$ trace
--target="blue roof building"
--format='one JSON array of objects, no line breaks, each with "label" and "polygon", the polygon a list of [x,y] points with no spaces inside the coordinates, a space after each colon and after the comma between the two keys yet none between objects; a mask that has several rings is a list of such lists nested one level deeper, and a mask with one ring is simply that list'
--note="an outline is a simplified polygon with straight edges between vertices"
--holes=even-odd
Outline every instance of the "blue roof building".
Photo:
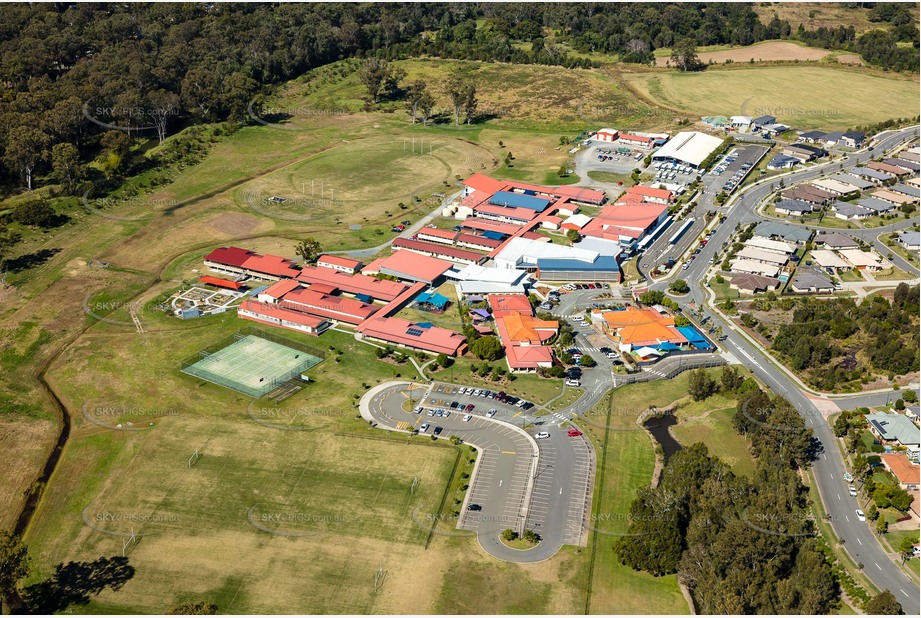
[{"label": "blue roof building", "polygon": [[505,191],[498,191],[490,198],[488,204],[513,208],[525,208],[539,212],[543,212],[550,204],[550,200],[534,196]]}]

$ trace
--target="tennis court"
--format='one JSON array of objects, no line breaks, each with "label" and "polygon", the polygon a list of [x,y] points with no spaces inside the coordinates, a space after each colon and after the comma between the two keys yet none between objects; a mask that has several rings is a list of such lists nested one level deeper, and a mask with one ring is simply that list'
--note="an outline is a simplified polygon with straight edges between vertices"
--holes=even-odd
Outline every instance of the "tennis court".
[{"label": "tennis court", "polygon": [[183,372],[216,384],[227,387],[256,398],[261,397],[279,385],[299,375],[321,362],[322,358],[294,348],[253,335],[246,335],[238,338],[227,346],[213,352],[201,351],[201,359],[182,368]]}]

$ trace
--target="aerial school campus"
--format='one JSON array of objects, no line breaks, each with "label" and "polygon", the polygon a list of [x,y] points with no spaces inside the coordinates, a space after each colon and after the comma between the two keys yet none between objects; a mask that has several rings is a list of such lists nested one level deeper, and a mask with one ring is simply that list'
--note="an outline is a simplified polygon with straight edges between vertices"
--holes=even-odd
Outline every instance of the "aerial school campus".
[{"label": "aerial school campus", "polygon": [[[746,55],[774,42],[736,48],[739,64],[686,73],[671,68],[585,69],[425,58],[393,61],[412,79],[436,82],[456,73],[475,86],[481,112],[455,123],[447,97],[442,117],[423,121],[398,98],[371,103],[354,58],[332,63],[284,85],[268,103],[284,120],[250,106],[247,125],[212,137],[200,162],[169,168],[170,182],[158,186],[141,172],[100,200],[91,191],[70,202],[53,202],[71,222],[47,232],[25,226],[14,256],[46,256],[8,271],[3,289],[5,364],[11,386],[2,440],[10,472],[2,497],[13,506],[2,522],[28,545],[32,569],[19,585],[18,602],[34,602],[59,565],[85,565],[103,556],[123,568],[82,598],[38,608],[96,613],[160,613],[182,604],[211,603],[222,613],[746,613],[756,605],[727,606],[707,591],[740,567],[719,546],[742,537],[790,563],[772,583],[790,594],[770,607],[775,613],[863,611],[887,590],[908,614],[917,611],[919,166],[917,76],[790,57],[748,63]],[[886,106],[828,94],[846,85],[855,92],[880,92]],[[662,505],[667,495],[683,501],[681,522]],[[693,571],[692,557],[723,566],[720,573]],[[747,496],[734,506],[712,497],[731,494]]]}]

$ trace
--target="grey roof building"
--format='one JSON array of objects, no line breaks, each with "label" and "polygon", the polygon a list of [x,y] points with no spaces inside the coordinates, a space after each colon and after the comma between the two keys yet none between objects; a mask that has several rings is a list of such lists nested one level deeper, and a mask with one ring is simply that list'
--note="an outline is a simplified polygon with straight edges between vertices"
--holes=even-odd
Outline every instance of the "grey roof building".
[{"label": "grey roof building", "polygon": [[891,191],[901,193],[905,195],[917,198],[921,198],[921,188],[899,183],[888,188]]},{"label": "grey roof building", "polygon": [[921,171],[921,166],[918,162],[910,161],[904,159],[898,158],[885,158],[882,162],[916,172]]},{"label": "grey roof building", "polygon": [[780,201],[774,204],[775,211],[783,214],[798,215],[813,212],[813,205],[804,201],[796,199],[781,199]]},{"label": "grey roof building", "polygon": [[893,210],[897,207],[893,203],[876,198],[871,197],[857,201],[857,204],[864,208],[874,211],[876,213],[885,213]]},{"label": "grey roof building", "polygon": [[836,201],[831,206],[831,207],[839,218],[854,219],[863,219],[868,218],[873,215],[876,211],[854,204],[840,201]]},{"label": "grey roof building", "polygon": [[754,236],[771,239],[781,239],[785,241],[797,243],[803,243],[808,242],[812,235],[812,231],[806,228],[772,221],[763,221],[758,224],[754,230]]},{"label": "grey roof building", "polygon": [[919,428],[913,424],[908,417],[900,414],[880,413],[871,413],[864,416],[870,426],[871,432],[875,434],[882,440],[888,442],[897,442],[902,445],[919,445],[919,433]]},{"label": "grey roof building", "polygon": [[893,175],[866,167],[856,167],[850,173],[858,175],[863,178],[865,178],[879,182],[883,182],[894,178]]},{"label": "grey roof building", "polygon": [[898,237],[898,242],[906,248],[912,250],[918,250],[921,246],[921,232],[911,231],[902,231]]},{"label": "grey roof building", "polygon": [[823,232],[818,232],[815,238],[815,244],[820,247],[824,247],[835,250],[839,249],[858,248],[859,246],[858,242],[850,236],[836,232],[827,233]]},{"label": "grey roof building", "polygon": [[813,293],[832,292],[834,289],[834,284],[826,277],[813,270],[799,269],[790,283],[791,290],[798,293]]},{"label": "grey roof building", "polygon": [[872,182],[851,174],[843,173],[832,175],[830,178],[838,181],[850,184],[864,190],[876,187],[876,184]]}]

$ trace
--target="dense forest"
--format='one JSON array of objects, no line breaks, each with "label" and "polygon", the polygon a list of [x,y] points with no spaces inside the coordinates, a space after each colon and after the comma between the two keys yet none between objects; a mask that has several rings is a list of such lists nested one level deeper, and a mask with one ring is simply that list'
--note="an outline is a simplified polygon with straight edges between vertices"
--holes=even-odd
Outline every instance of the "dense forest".
[{"label": "dense forest", "polygon": [[599,53],[626,62],[651,63],[655,48],[683,49],[692,60],[696,45],[747,44],[770,38],[797,38],[812,44],[861,52],[870,63],[892,70],[918,70],[918,31],[907,5],[879,4],[869,11],[870,18],[887,28],[857,36],[852,29],[807,31],[776,18],[763,25],[749,3],[578,3],[208,4],[204,3],[116,4],[3,4],[0,25],[0,103],[0,196],[36,188],[43,178],[77,192],[88,162],[110,179],[126,173],[129,147],[139,139],[163,138],[188,125],[229,121],[232,128],[251,121],[247,109],[273,86],[340,59],[371,56],[386,60],[423,56],[583,67],[595,64],[584,53]]},{"label": "dense forest", "polygon": [[868,296],[858,304],[852,299],[840,298],[829,300],[801,299],[793,311],[791,323],[781,326],[772,341],[772,349],[782,354],[794,369],[802,372],[819,388],[830,389],[853,380],[862,379],[866,374],[865,365],[876,371],[892,375],[901,375],[916,370],[919,364],[919,287],[900,283],[894,293],[892,301],[880,295]]},{"label": "dense forest", "polygon": [[736,430],[750,439],[757,466],[752,478],[736,476],[725,462],[709,454],[704,444],[694,444],[670,457],[658,486],[640,490],[631,507],[629,533],[615,542],[614,548],[625,565],[657,575],[676,573],[690,591],[700,614],[829,613],[837,604],[838,586],[831,561],[809,515],[807,488],[802,483],[799,472],[815,456],[812,435],[799,414],[783,399],[773,399],[756,388],[741,395],[733,422]]}]

